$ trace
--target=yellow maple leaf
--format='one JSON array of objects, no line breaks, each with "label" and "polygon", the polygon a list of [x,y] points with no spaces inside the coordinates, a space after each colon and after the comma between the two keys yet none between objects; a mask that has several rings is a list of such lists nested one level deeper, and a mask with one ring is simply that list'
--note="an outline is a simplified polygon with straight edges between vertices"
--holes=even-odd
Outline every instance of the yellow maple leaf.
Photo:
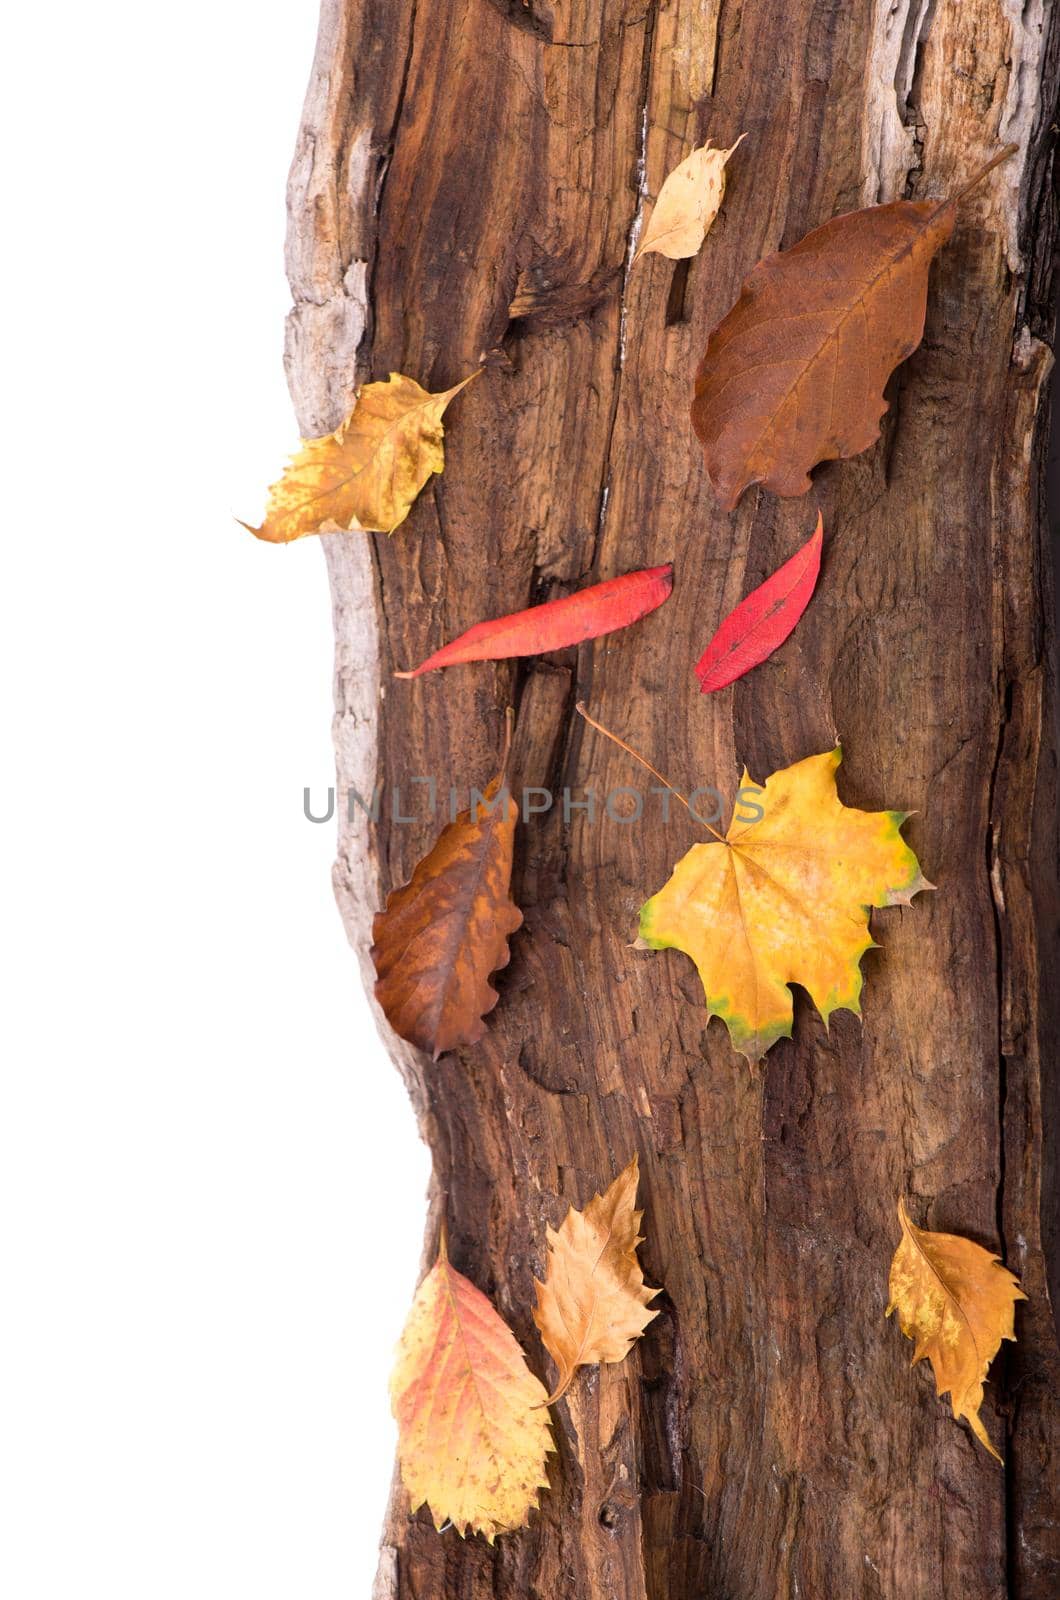
[{"label": "yellow maple leaf", "polygon": [[[681,949],[695,961],[706,993],[708,1014],[724,1018],[734,1048],[755,1062],[780,1038],[791,1036],[793,1012],[790,982],[805,987],[825,1022],[837,1008],[860,1012],[861,956],[875,944],[869,932],[869,908],[908,904],[915,893],[930,886],[900,832],[905,812],[866,813],[841,804],[834,783],[842,752],[838,749],[808,758],[772,775],[753,798],[764,814],[756,821],[732,821],[726,839],[694,846],[677,864],[666,886],[641,908],[640,935],[648,947]],[[745,771],[743,789],[756,788]]]},{"label": "yellow maple leaf", "polygon": [[442,416],[451,401],[477,372],[443,393],[431,394],[409,377],[392,372],[387,381],[369,383],[359,390],[354,410],[333,434],[304,441],[280,479],[270,489],[265,519],[260,527],[242,524],[258,537],[269,542],[288,542],[311,534],[348,530],[391,532],[403,522],[431,474],[443,472],[444,458]]},{"label": "yellow maple leaf", "polygon": [[547,1229],[548,1257],[545,1282],[535,1280],[538,1304],[533,1314],[544,1343],[558,1369],[558,1382],[549,1402],[558,1399],[567,1389],[579,1365],[621,1361],[657,1312],[645,1308],[660,1290],[646,1288],[636,1253],[642,1212],[634,1210],[639,1173],[636,1155],[603,1195],[594,1195],[582,1213],[571,1207],[559,1230]]},{"label": "yellow maple leaf", "polygon": [[902,1334],[914,1341],[913,1365],[926,1357],[931,1363],[939,1396],[949,1392],[954,1418],[965,1417],[979,1440],[997,1460],[1003,1459],[991,1443],[979,1414],[985,1377],[1003,1339],[1014,1340],[1014,1302],[1026,1298],[1017,1279],[992,1252],[961,1236],[922,1230],[911,1223],[903,1199],[897,1208],[903,1234],[890,1268],[888,1316],[896,1309]]},{"label": "yellow maple leaf", "polygon": [[719,211],[725,194],[727,162],[746,135],[742,135],[727,151],[705,145],[692,151],[667,177],[663,183],[634,260],[649,252],[657,252],[671,259],[681,259],[695,256]]},{"label": "yellow maple leaf", "polygon": [[538,1503],[538,1489],[549,1486],[544,1466],[552,1445],[545,1388],[530,1371],[515,1337],[484,1294],[450,1265],[443,1239],[437,1262],[419,1286],[400,1340],[391,1385],[392,1408],[399,1427],[398,1453],[403,1481],[410,1494],[412,1512],[427,1502],[438,1529],[450,1521],[463,1536],[469,1527],[492,1540],[497,1533],[525,1525],[531,1508]]}]

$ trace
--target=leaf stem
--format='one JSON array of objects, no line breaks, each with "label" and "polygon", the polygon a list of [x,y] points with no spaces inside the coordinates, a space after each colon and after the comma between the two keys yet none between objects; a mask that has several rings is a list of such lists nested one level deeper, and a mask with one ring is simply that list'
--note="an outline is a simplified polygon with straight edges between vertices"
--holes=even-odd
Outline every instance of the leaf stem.
[{"label": "leaf stem", "polygon": [[991,158],[958,192],[953,198],[952,204],[956,205],[961,201],[992,171],[999,165],[1008,159],[1019,150],[1019,145],[1015,143],[1008,143]]},{"label": "leaf stem", "polygon": [[596,720],[589,714],[583,702],[578,701],[575,708],[577,712],[589,725],[602,734],[639,763],[655,777],[679,800],[696,822],[703,826],[721,843],[728,844],[724,836],[698,816],[685,796],[649,762],[627,743]]}]

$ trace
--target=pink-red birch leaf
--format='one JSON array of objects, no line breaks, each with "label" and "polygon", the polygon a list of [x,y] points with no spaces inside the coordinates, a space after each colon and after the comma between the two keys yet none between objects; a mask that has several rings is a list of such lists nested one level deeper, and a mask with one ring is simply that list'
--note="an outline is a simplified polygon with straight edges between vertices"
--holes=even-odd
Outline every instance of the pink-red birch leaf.
[{"label": "pink-red birch leaf", "polygon": [[695,667],[702,693],[712,692],[732,683],[768,658],[791,634],[809,603],[819,575],[823,535],[823,520],[819,513],[816,529],[805,545],[736,607],[723,622]]},{"label": "pink-red birch leaf", "polygon": [[521,611],[476,624],[457,638],[439,649],[413,670],[394,673],[396,678],[413,679],[428,671],[471,662],[539,654],[565,648],[626,627],[660,606],[672,591],[672,563],[619,576],[570,595]]}]

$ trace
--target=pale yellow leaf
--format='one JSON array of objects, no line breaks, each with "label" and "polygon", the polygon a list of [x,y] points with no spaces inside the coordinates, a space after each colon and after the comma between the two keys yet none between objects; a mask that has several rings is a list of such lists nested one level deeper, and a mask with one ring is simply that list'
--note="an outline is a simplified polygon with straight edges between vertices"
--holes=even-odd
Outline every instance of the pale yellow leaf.
[{"label": "pale yellow leaf", "polygon": [[287,542],[312,534],[345,530],[392,532],[403,522],[431,474],[443,472],[444,460],[442,416],[451,401],[477,373],[443,392],[432,395],[409,377],[392,372],[387,382],[372,382],[360,388],[353,412],[334,433],[306,441],[270,491],[265,520],[259,528],[246,525],[257,537],[270,542]]},{"label": "pale yellow leaf", "polygon": [[645,1308],[659,1291],[646,1288],[636,1253],[642,1212],[634,1210],[639,1173],[636,1155],[603,1195],[594,1195],[582,1213],[572,1208],[558,1231],[547,1229],[548,1257],[545,1282],[536,1281],[537,1302],[534,1317],[546,1347],[558,1369],[557,1386],[550,1400],[557,1399],[566,1391],[579,1365],[621,1361],[656,1313]]},{"label": "pale yellow leaf", "polygon": [[726,186],[726,164],[745,136],[741,135],[732,147],[724,151],[707,145],[692,151],[665,179],[634,260],[643,254],[654,251],[674,260],[695,256],[721,208]]},{"label": "pale yellow leaf", "polygon": [[1026,1299],[1015,1276],[992,1253],[970,1240],[959,1236],[922,1230],[911,1223],[902,1199],[897,1207],[903,1235],[890,1269],[888,1316],[897,1309],[901,1332],[914,1341],[913,1365],[926,1357],[931,1363],[939,1396],[949,1392],[954,1418],[966,1417],[977,1438],[994,1457],[1002,1459],[990,1441],[979,1414],[987,1371],[1003,1339],[1014,1340],[1014,1307],[1017,1300]]},{"label": "pale yellow leaf", "polygon": [[547,1487],[546,1454],[553,1448],[544,1387],[529,1369],[515,1337],[483,1293],[450,1265],[443,1241],[438,1260],[419,1286],[400,1341],[391,1382],[392,1408],[399,1427],[398,1457],[413,1512],[427,1502],[438,1529],[450,1521],[463,1536],[470,1527],[492,1541],[497,1533],[525,1525],[541,1488]]}]

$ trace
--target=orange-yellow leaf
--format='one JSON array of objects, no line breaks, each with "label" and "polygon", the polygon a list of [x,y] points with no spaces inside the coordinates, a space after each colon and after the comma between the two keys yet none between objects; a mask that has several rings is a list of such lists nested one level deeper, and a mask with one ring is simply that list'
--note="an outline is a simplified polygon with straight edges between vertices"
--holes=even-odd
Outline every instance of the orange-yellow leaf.
[{"label": "orange-yellow leaf", "polygon": [[634,1210],[639,1174],[636,1155],[603,1195],[595,1194],[582,1213],[571,1207],[559,1230],[547,1229],[548,1257],[545,1282],[536,1281],[537,1303],[534,1316],[544,1343],[558,1370],[557,1386],[550,1400],[556,1400],[566,1391],[579,1365],[620,1362],[657,1312],[645,1308],[659,1291],[645,1287],[643,1274],[636,1256],[642,1212]]},{"label": "orange-yellow leaf", "polygon": [[245,526],[258,537],[269,542],[288,542],[311,534],[348,530],[391,532],[405,520],[415,500],[432,474],[442,472],[444,465],[442,417],[448,404],[477,373],[443,392],[432,394],[408,377],[392,372],[386,382],[371,382],[360,389],[353,412],[334,433],[304,442],[279,481],[271,487],[265,519],[260,527]]},{"label": "orange-yellow leaf", "polygon": [[392,1408],[399,1427],[398,1454],[403,1481],[410,1494],[412,1512],[426,1502],[439,1530],[450,1521],[460,1533],[481,1532],[492,1542],[495,1534],[525,1525],[540,1488],[547,1488],[546,1455],[553,1448],[544,1387],[529,1369],[515,1337],[483,1293],[449,1264],[443,1243],[437,1262],[419,1286],[400,1341],[391,1382]]},{"label": "orange-yellow leaf", "polygon": [[649,252],[656,252],[675,260],[695,256],[719,211],[725,192],[727,162],[746,135],[741,135],[730,149],[720,150],[706,145],[691,152],[667,177],[663,183],[634,260]]},{"label": "orange-yellow leaf", "polygon": [[1003,1339],[1014,1340],[1014,1302],[1027,1298],[1014,1275],[989,1251],[962,1236],[920,1230],[910,1220],[902,1199],[898,1207],[902,1236],[890,1269],[888,1316],[896,1309],[902,1334],[914,1341],[913,1365],[926,1357],[931,1363],[939,1396],[949,1392],[954,1418],[966,1417],[976,1437],[993,1456],[1002,1460],[987,1434],[979,1414],[987,1371]]},{"label": "orange-yellow leaf", "polygon": [[[640,935],[652,949],[679,948],[695,960],[707,997],[708,1014],[725,1019],[734,1048],[755,1062],[778,1038],[791,1036],[793,1013],[791,982],[804,986],[826,1023],[837,1008],[860,1012],[861,957],[872,945],[868,908],[906,904],[928,884],[900,832],[905,812],[866,813],[841,804],[834,779],[842,755],[838,748],[780,770],[758,791],[745,771],[740,801],[726,839],[694,846],[677,864],[667,885],[641,908]],[[758,806],[763,811],[759,820],[736,820]]]}]

